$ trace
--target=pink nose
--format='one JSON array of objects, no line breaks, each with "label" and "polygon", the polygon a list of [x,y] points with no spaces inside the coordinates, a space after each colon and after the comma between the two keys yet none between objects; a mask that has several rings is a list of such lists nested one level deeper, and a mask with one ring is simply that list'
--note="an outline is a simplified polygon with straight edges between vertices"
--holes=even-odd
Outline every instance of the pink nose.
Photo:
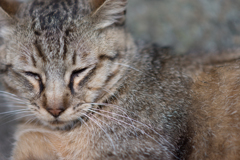
[{"label": "pink nose", "polygon": [[55,108],[57,109],[51,108],[47,109],[47,110],[50,114],[56,118],[60,116],[63,111],[64,113],[64,109],[60,108]]}]

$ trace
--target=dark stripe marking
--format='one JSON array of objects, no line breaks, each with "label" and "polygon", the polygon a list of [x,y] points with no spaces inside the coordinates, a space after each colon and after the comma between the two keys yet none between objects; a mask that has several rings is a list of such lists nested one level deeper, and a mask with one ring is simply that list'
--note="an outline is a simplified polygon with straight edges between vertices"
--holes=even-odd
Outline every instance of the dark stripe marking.
[{"label": "dark stripe marking", "polygon": [[36,42],[35,41],[35,45],[34,43],[36,50],[37,48],[37,53],[40,58],[42,58],[43,61],[46,62],[46,58],[42,51],[42,49],[40,45]]},{"label": "dark stripe marking", "polygon": [[74,54],[72,58],[72,64],[75,65],[76,65],[76,58],[77,54],[76,56],[76,51],[74,51]]},{"label": "dark stripe marking", "polygon": [[41,108],[35,103],[30,104],[34,106],[35,106],[39,109]]},{"label": "dark stripe marking", "polygon": [[42,99],[42,103],[44,108],[47,108],[47,98],[45,93],[44,92]]},{"label": "dark stripe marking", "polygon": [[119,70],[117,70],[113,72],[109,75],[108,76],[105,82],[105,84],[111,81],[119,72]]},{"label": "dark stripe marking", "polygon": [[[95,72],[97,68],[95,67],[78,83],[78,86],[83,86],[90,78]],[[74,77],[71,77],[70,84],[69,82],[69,87],[71,91],[72,95],[74,92],[74,87],[73,89],[74,83]]]},{"label": "dark stripe marking", "polygon": [[33,55],[31,55],[32,62],[34,67],[36,67],[36,61]]},{"label": "dark stripe marking", "polygon": [[66,110],[68,108],[69,104],[69,100],[70,94],[68,93],[64,95],[63,100],[63,106]]},{"label": "dark stripe marking", "polygon": [[68,52],[66,39],[64,39],[63,53],[63,60],[65,60],[67,56],[67,52]]},{"label": "dark stripe marking", "polygon": [[83,86],[83,84],[85,84],[95,72],[97,68],[95,66],[83,79],[79,82],[78,86]]},{"label": "dark stripe marking", "polygon": [[[8,70],[12,68],[12,67],[11,63],[10,65],[6,65],[5,68],[0,70],[0,74],[8,72]],[[1,65],[5,66],[4,65],[4,64],[0,64]]]}]

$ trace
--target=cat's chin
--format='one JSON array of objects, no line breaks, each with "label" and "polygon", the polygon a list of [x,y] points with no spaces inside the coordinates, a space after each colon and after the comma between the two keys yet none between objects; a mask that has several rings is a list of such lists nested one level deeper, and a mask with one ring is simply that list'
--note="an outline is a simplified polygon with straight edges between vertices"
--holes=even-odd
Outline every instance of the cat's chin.
[{"label": "cat's chin", "polygon": [[78,119],[78,122],[77,120],[75,121],[69,121],[67,122],[63,121],[55,120],[53,121],[43,122],[44,124],[45,125],[51,128],[51,129],[58,130],[70,130],[76,126],[77,124],[81,124]]}]

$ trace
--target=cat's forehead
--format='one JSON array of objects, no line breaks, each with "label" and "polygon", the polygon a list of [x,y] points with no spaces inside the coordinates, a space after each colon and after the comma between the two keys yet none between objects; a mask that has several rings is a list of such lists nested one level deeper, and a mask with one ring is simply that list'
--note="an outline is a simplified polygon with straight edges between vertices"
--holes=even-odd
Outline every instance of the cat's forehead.
[{"label": "cat's forehead", "polygon": [[28,17],[33,21],[32,26],[32,28],[36,28],[42,30],[61,30],[71,23],[73,21],[77,19],[81,19],[83,17],[87,15],[91,12],[90,6],[88,0],[35,0],[26,6],[29,6],[23,11],[19,11],[22,12],[18,14],[21,18]]}]

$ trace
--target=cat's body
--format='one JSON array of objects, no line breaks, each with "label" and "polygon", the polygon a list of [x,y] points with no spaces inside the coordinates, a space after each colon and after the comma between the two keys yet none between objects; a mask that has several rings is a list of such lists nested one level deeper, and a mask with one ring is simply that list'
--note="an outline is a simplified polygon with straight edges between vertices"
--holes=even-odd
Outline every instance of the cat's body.
[{"label": "cat's body", "polygon": [[[213,121],[209,114],[215,111],[215,107],[210,103],[214,98],[214,89],[218,90],[221,86],[211,85],[217,83],[222,82],[222,78],[216,79],[207,89],[203,89],[202,79],[213,76],[211,70],[216,71],[224,77],[227,72],[215,67],[212,61],[209,65],[203,57],[196,62],[191,56],[172,56],[168,50],[152,45],[136,45],[123,26],[126,1],[122,0],[97,1],[93,0],[91,4],[87,1],[81,0],[49,0],[37,0],[33,2],[23,5],[15,20],[0,9],[2,23],[1,32],[5,42],[0,52],[1,60],[2,81],[8,91],[18,96],[25,104],[20,107],[27,109],[19,115],[27,115],[23,119],[17,130],[12,160],[43,160],[80,159],[84,160],[91,159],[101,160],[114,159],[190,159],[239,159],[238,150],[238,126],[224,125],[233,130],[229,135],[232,143],[225,143],[220,141],[226,137],[219,136],[212,138],[216,133],[224,133],[228,131],[227,127],[221,132],[221,127],[211,127],[212,122],[217,125],[222,121]],[[235,75],[233,82],[238,82],[238,62],[233,61],[240,55],[236,52],[231,63],[232,71],[229,76]],[[238,115],[235,116],[220,116],[224,122],[226,117],[231,124],[239,124]],[[231,103],[232,115],[239,113],[237,103]],[[229,97],[234,89],[226,87],[229,92],[225,97]],[[228,59],[224,57],[218,61],[224,64]],[[223,146],[214,151],[214,146]],[[224,114],[224,110],[220,110],[220,114],[216,113],[218,115]],[[226,103],[227,99],[220,99]],[[225,157],[220,154],[226,152]],[[18,102],[12,103],[19,106]],[[211,79],[204,83],[210,83]],[[232,152],[228,152],[231,148]]]},{"label": "cat's body", "polygon": [[[81,126],[79,125],[69,131],[53,131],[47,127],[40,129],[42,125],[22,125],[23,129],[19,130],[16,138],[19,142],[17,147],[20,151],[17,150],[14,152],[19,159],[21,159],[21,152],[30,154],[32,152],[39,157],[45,159],[56,152],[66,159],[159,159],[160,156],[163,159],[174,159],[183,155],[185,151],[183,141],[187,141],[188,133],[187,127],[188,117],[187,109],[190,103],[190,98],[188,93],[189,83],[187,77],[182,76],[177,59],[172,59],[170,55],[161,53],[161,48],[151,46],[136,56],[131,66],[128,70],[128,74],[124,76],[124,80],[121,86],[107,102],[114,105],[102,107],[103,111],[100,111],[100,114],[96,114]],[[155,76],[159,73],[159,69],[162,72],[161,76]],[[90,120],[97,120],[97,124]],[[170,83],[172,87],[165,85]],[[42,145],[44,151],[40,150]],[[49,144],[48,148],[45,144]],[[139,69],[132,69],[137,67]]]}]

